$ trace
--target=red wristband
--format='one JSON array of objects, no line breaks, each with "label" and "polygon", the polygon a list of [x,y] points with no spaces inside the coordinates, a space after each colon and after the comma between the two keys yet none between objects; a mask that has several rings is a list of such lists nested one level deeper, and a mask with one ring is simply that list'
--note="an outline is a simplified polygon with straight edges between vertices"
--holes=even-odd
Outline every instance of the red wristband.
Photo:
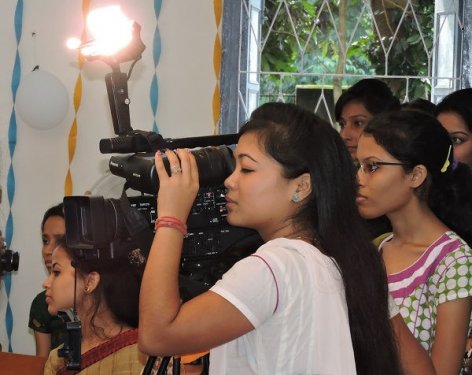
[{"label": "red wristband", "polygon": [[181,220],[177,218],[169,216],[162,216],[157,219],[155,223],[155,230],[156,230],[160,227],[166,227],[176,229],[180,231],[184,236],[187,234],[187,225]]}]

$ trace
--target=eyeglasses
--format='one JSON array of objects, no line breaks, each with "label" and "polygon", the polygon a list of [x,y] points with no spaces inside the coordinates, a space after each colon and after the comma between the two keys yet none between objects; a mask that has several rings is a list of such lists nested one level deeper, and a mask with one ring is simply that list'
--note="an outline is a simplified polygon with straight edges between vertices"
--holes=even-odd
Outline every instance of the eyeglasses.
[{"label": "eyeglasses", "polygon": [[370,162],[359,163],[359,169],[363,171],[362,172],[371,174],[378,170],[380,167],[385,165],[390,166],[403,166],[404,164],[405,163],[395,162],[374,161],[368,161]]}]

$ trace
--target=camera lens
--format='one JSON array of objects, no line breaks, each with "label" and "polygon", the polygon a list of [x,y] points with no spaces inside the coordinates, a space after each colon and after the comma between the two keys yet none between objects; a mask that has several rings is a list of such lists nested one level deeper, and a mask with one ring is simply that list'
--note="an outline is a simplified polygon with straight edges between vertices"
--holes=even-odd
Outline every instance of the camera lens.
[{"label": "camera lens", "polygon": [[19,266],[19,256],[18,252],[14,252],[11,250],[5,250],[0,256],[0,273],[1,275],[4,271],[5,272],[17,271]]},{"label": "camera lens", "polygon": [[[153,155],[148,155],[138,154],[127,157],[117,156],[111,156],[109,164],[110,170],[112,174],[125,178],[129,187],[141,192],[151,194],[156,194],[159,187],[158,177],[155,168]],[[217,186],[223,184],[224,180],[232,173],[235,164],[231,149],[226,146],[208,147],[197,149],[191,151],[195,156],[198,169],[200,186],[204,187]],[[168,161],[164,154],[163,161],[168,173],[170,173],[170,167]]]},{"label": "camera lens", "polygon": [[[232,172],[234,168],[234,160],[231,151],[228,147],[205,147],[207,148],[202,148],[191,151],[191,152],[195,157],[199,175],[199,182],[201,187],[220,186],[224,181]],[[168,173],[170,173],[170,167],[167,159],[164,155],[163,161]],[[155,177],[157,179],[157,173]]]}]

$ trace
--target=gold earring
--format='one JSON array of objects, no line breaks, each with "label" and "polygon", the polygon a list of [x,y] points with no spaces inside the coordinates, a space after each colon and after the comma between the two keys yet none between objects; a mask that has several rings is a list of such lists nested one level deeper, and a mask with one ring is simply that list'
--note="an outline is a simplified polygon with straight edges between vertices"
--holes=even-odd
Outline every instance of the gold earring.
[{"label": "gold earring", "polygon": [[85,293],[89,293],[90,289],[88,285],[86,287],[85,285],[84,291]]}]

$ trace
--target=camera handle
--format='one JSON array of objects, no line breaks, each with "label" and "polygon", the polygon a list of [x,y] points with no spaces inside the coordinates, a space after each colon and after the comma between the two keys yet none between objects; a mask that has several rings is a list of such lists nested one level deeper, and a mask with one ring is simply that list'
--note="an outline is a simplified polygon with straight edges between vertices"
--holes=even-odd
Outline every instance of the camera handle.
[{"label": "camera handle", "polygon": [[[128,87],[127,82],[129,79],[135,63],[140,59],[145,48],[140,36],[141,26],[134,21],[133,26],[132,42],[129,47],[123,50],[118,54],[111,58],[107,58],[103,56],[92,56],[87,59],[92,60],[99,58],[108,64],[112,69],[111,73],[106,74],[105,81],[108,95],[109,105],[111,112],[115,134],[120,135],[124,135],[129,133],[133,130],[131,126],[129,107],[130,101],[128,94]],[[133,61],[128,74],[120,72],[120,62]]]},{"label": "camera handle", "polygon": [[115,134],[120,135],[124,135],[129,133],[133,130],[130,123],[130,114],[129,107],[130,101],[128,95],[127,74],[119,71],[120,70],[115,68],[113,72],[106,74],[105,79],[108,96],[109,105],[110,107]]}]

